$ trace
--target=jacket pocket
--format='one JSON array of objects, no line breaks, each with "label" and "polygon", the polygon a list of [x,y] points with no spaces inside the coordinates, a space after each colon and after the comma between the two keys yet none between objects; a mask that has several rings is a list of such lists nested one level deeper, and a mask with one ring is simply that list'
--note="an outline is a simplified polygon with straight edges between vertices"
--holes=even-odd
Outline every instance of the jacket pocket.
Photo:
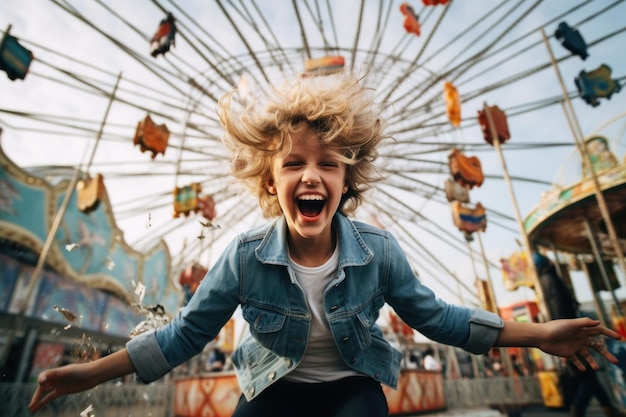
[{"label": "jacket pocket", "polygon": [[250,304],[242,306],[242,316],[248,323],[250,327],[250,332],[255,339],[263,346],[273,350],[273,345],[276,341],[278,332],[282,329],[286,320],[286,316],[284,313],[262,308]]},{"label": "jacket pocket", "polygon": [[364,327],[369,329],[375,322],[378,317],[380,309],[384,306],[384,297],[381,295],[377,295],[368,302],[368,303],[357,315],[358,319]]},{"label": "jacket pocket", "polygon": [[355,355],[367,348],[372,344],[372,332],[378,332],[376,322],[379,310],[384,303],[384,299],[381,295],[377,295],[368,301],[367,304],[358,309],[354,314],[341,319],[337,321],[334,327],[334,332],[338,339],[338,343],[340,348],[344,354],[350,356]]}]

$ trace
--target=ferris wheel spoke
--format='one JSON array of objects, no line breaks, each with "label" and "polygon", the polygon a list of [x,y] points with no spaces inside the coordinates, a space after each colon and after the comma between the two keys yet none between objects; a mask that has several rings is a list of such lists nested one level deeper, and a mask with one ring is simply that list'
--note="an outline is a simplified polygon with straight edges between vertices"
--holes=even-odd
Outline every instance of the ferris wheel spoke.
[{"label": "ferris wheel spoke", "polygon": [[[446,297],[464,297],[474,305],[478,299],[469,267],[472,251],[451,218],[444,182],[450,179],[449,154],[454,149],[479,155],[487,182],[472,192],[472,201],[482,200],[490,227],[482,236],[498,235],[498,244],[488,240],[485,267],[499,269],[498,258],[506,240],[513,241],[521,233],[510,211],[510,202],[497,191],[504,185],[493,147],[485,141],[475,111],[483,100],[496,101],[508,117],[513,137],[504,150],[515,161],[508,176],[515,187],[525,191],[522,205],[533,205],[543,192],[571,177],[570,171],[553,174],[549,167],[563,153],[577,152],[564,121],[547,130],[529,125],[553,122],[564,97],[546,78],[551,64],[543,52],[538,30],[552,31],[563,20],[582,31],[595,59],[606,60],[611,50],[618,50],[626,28],[621,20],[610,18],[624,13],[624,1],[598,2],[582,0],[561,5],[553,0],[497,1],[487,7],[469,7],[459,0],[436,6],[419,6],[420,36],[404,31],[398,3],[382,0],[293,0],[278,11],[254,0],[222,0],[197,4],[172,0],[103,1],[53,0],[48,4],[57,25],[54,30],[24,32],[17,24],[35,17],[8,2],[5,9],[17,17],[12,30],[36,56],[25,81],[7,84],[8,97],[0,105],[0,123],[8,156],[29,152],[19,163],[30,166],[31,153],[39,165],[31,170],[32,175],[43,175],[44,167],[51,176],[61,178],[80,164],[79,151],[91,145],[99,130],[98,110],[110,99],[118,72],[123,75],[113,101],[112,117],[105,126],[90,170],[102,175],[115,220],[127,239],[143,248],[165,241],[170,251],[173,281],[181,270],[198,261],[209,268],[214,255],[239,232],[266,222],[256,199],[231,177],[229,155],[221,140],[224,133],[216,113],[216,103],[224,93],[247,87],[251,95],[269,93],[273,82],[302,72],[307,59],[337,54],[345,58],[344,71],[359,74],[380,108],[389,139],[380,143],[377,164],[384,179],[372,185],[371,195],[354,215],[358,219],[375,217],[405,246],[407,257],[426,282],[442,287]],[[200,212],[174,218],[174,189],[195,185],[214,200],[216,216],[209,222]],[[148,115],[169,130],[167,150],[154,156],[132,144],[138,122]],[[157,23],[169,11],[175,16],[178,30],[176,47],[158,58],[150,56],[149,44]],[[463,118],[457,128],[450,122],[443,93],[443,81],[453,82],[462,102]],[[559,48],[557,63],[572,73],[586,65],[570,52]],[[550,163],[535,172],[536,160],[524,165],[518,162],[529,155],[550,158]],[[587,123],[597,127],[598,110],[576,112]],[[614,55],[610,63],[617,75],[610,77],[623,84],[626,77]],[[579,93],[570,78],[566,95],[582,107]],[[600,112],[623,101],[623,92],[602,105]],[[67,27],[72,35],[55,39]],[[49,88],[57,93],[53,98],[42,93]],[[46,155],[46,144],[58,148]],[[83,43],[94,49],[84,53]],[[612,148],[623,150],[623,142]]]},{"label": "ferris wheel spoke", "polygon": [[[381,211],[387,215],[386,219],[397,227],[393,228],[395,234],[399,235],[399,240],[405,244],[404,246],[413,251],[418,247],[422,254],[420,257],[453,279],[459,286],[464,288],[466,294],[474,294],[476,290],[469,287],[461,280],[436,256],[429,250],[415,237],[415,233],[410,233],[410,228],[405,224],[401,224],[402,221],[386,210],[382,209]],[[446,282],[436,274],[433,274],[433,279],[445,286]],[[421,231],[429,232],[428,228],[420,228]],[[435,236],[441,238],[440,234]]]}]

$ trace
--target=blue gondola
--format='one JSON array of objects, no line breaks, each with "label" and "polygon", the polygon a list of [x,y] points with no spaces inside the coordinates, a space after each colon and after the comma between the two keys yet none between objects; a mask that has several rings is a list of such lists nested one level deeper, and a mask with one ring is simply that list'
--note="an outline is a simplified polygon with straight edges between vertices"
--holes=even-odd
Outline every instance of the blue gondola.
[{"label": "blue gondola", "polygon": [[33,59],[33,55],[31,51],[22,46],[17,39],[9,34],[10,25],[0,42],[0,68],[6,72],[9,79],[14,80],[19,78],[23,80],[28,72],[31,63]]},{"label": "blue gondola", "polygon": [[603,64],[595,70],[588,72],[581,70],[577,78],[575,76],[575,83],[579,93],[586,103],[594,107],[598,106],[600,103],[598,99],[603,97],[609,99],[610,99],[613,93],[617,93],[621,90],[621,86],[617,80],[611,79],[611,69],[607,64]]},{"label": "blue gondola", "polygon": [[561,22],[558,26],[554,36],[559,40],[565,48],[574,54],[580,56],[584,61],[588,56],[587,49],[587,45],[579,31],[570,27],[566,22]]}]

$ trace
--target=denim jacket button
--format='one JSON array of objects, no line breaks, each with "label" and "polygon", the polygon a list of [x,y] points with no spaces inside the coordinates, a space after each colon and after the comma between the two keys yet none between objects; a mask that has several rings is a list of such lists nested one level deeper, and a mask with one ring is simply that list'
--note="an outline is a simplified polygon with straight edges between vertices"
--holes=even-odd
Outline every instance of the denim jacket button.
[{"label": "denim jacket button", "polygon": [[344,342],[344,343],[349,341],[350,337],[349,339],[349,336],[345,336],[342,338],[342,342]]},{"label": "denim jacket button", "polygon": [[254,387],[250,387],[247,392],[248,393],[248,397],[249,397],[253,396],[255,391]]},{"label": "denim jacket button", "polygon": [[335,305],[330,308],[330,312],[332,312],[336,311],[339,307],[336,305]]},{"label": "denim jacket button", "polygon": [[291,368],[293,365],[293,361],[290,359],[286,359],[285,362],[285,364],[287,368]]},{"label": "denim jacket button", "polygon": [[270,372],[268,376],[269,380],[274,380],[276,376],[276,373],[274,372]]}]

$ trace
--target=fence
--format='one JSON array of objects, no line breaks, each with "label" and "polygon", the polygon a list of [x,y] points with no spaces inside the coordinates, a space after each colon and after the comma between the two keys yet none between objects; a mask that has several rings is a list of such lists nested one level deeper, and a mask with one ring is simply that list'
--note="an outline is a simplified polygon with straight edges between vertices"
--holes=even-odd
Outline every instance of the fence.
[{"label": "fence", "polygon": [[[173,417],[173,401],[174,383],[154,383],[149,385],[137,384],[103,384],[87,392],[58,398],[35,415],[39,417],[79,417],[88,413],[80,414],[90,406],[94,409],[93,414],[98,417]],[[451,410],[469,407],[499,406],[542,403],[542,398],[538,380],[533,376],[513,379],[503,377],[444,380],[444,384],[447,408]],[[35,389],[35,384],[6,384],[0,384],[0,402],[2,409],[1,415],[5,417],[33,417],[26,407]]]},{"label": "fence", "polygon": [[509,408],[506,406],[515,406],[527,404],[542,404],[543,400],[538,378],[534,376],[527,376],[518,378],[498,377],[471,379],[453,379],[444,380],[444,385],[447,407],[449,409],[486,406],[496,406],[501,409]]},{"label": "fence", "polygon": [[[139,384],[103,384],[91,390],[81,393],[60,397],[34,415],[26,408],[36,388],[36,384],[0,384],[0,402],[2,409],[0,413],[3,417],[85,417],[93,415],[97,417],[172,417],[173,403],[173,384],[167,383],[156,383],[147,385]],[[91,406],[94,412],[90,414],[85,412]]]}]

